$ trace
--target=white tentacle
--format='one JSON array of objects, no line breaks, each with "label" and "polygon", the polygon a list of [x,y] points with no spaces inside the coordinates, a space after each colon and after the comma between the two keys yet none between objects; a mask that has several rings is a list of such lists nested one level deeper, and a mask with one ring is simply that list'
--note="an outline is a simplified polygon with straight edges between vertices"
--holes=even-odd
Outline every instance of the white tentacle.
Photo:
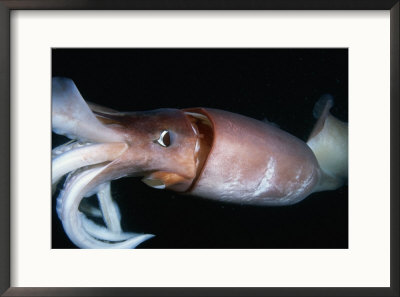
[{"label": "white tentacle", "polygon": [[121,233],[122,231],[120,223],[121,216],[120,214],[118,205],[113,201],[111,193],[111,187],[110,182],[101,185],[98,189],[97,195],[102,213],[104,221],[108,229],[109,229],[114,233]]},{"label": "white tentacle", "polygon": [[73,149],[92,144],[89,142],[82,142],[74,140],[71,140],[67,142],[52,149],[52,160],[58,156],[69,151]]},{"label": "white tentacle", "polygon": [[118,234],[108,230],[103,227],[92,224],[88,224],[87,219],[84,214],[78,210],[79,205],[85,194],[91,190],[87,185],[107,166],[99,166],[80,171],[70,175],[67,181],[64,189],[57,200],[58,204],[57,208],[65,231],[72,242],[80,248],[95,248],[99,249],[116,248],[122,249],[125,248],[134,248],[144,241],[154,236],[150,234],[131,234],[122,232]]},{"label": "white tentacle", "polygon": [[[140,236],[144,234],[141,234],[129,232],[125,232],[117,233],[112,232],[108,229],[95,223],[94,222],[83,215],[82,218],[82,223],[84,228],[89,234],[95,238],[100,238],[103,240],[111,241],[115,241],[117,242],[126,240],[135,236]],[[150,234],[145,234],[150,236],[149,238],[154,237]]]},{"label": "white tentacle", "polygon": [[102,163],[108,161],[114,160],[120,156],[128,147],[128,145],[124,143],[107,143],[103,144],[93,144],[81,146],[77,146],[72,148],[61,154],[54,158],[52,162],[52,183],[53,185],[63,176],[69,172],[85,166]]}]

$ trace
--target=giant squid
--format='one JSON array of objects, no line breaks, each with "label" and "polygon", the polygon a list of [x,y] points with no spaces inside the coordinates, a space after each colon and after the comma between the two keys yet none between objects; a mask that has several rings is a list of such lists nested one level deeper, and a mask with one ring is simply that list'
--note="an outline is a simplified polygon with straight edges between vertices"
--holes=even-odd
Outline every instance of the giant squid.
[{"label": "giant squid", "polygon": [[[144,183],[152,188],[176,191],[183,195],[196,196],[226,202],[262,206],[284,206],[300,202],[312,193],[336,189],[347,183],[348,169],[348,126],[330,113],[333,102],[332,96],[322,96],[313,110],[317,120],[309,139],[305,142],[269,123],[226,111],[203,107],[176,109],[168,108],[136,112],[121,112],[85,101],[73,81],[69,78],[53,77],[52,82],[52,131],[67,137],[71,140],[53,149],[52,154],[52,188],[55,193],[57,186],[61,187],[56,202],[56,209],[66,234],[75,245],[81,248],[134,248],[155,235],[126,232],[120,227],[122,219],[118,205],[112,196],[110,188],[111,181],[129,176],[141,177]],[[82,205],[82,199],[96,194],[100,208],[85,209]],[[92,220],[93,215],[99,217],[105,224]]]}]

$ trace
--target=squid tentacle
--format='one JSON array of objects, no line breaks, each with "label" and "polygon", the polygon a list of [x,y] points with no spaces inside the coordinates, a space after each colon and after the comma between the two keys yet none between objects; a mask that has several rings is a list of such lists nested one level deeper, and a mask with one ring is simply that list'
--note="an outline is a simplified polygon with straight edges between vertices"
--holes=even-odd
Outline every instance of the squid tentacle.
[{"label": "squid tentacle", "polygon": [[67,142],[52,149],[52,160],[58,156],[71,150],[83,146],[93,144],[89,142],[84,142],[73,140],[71,140]]},{"label": "squid tentacle", "polygon": [[139,235],[139,236],[143,234],[141,234],[130,232],[126,232],[116,233],[111,231],[107,228],[99,225],[95,223],[84,215],[82,217],[82,224],[87,233],[94,237],[94,238],[98,238],[104,241],[113,241],[117,242],[126,240]]},{"label": "squid tentacle", "polygon": [[108,229],[109,229],[114,233],[121,233],[122,231],[120,223],[121,217],[118,206],[113,200],[111,194],[111,188],[110,181],[101,185],[98,190],[97,195],[102,213],[104,221]]},{"label": "squid tentacle", "polygon": [[81,167],[105,162],[114,160],[122,154],[128,147],[128,145],[124,143],[106,143],[104,144],[95,144],[79,146],[75,148],[72,147],[62,154],[54,158],[52,162],[52,184],[54,185],[61,177],[70,172]]},{"label": "squid tentacle", "polygon": [[134,248],[141,243],[154,236],[152,234],[114,233],[111,231],[106,231],[104,227],[93,224],[88,224],[86,216],[78,210],[79,204],[85,195],[93,189],[87,186],[108,165],[104,165],[78,170],[70,174],[65,184],[65,188],[61,192],[57,200],[57,210],[65,231],[74,244],[82,248]]}]

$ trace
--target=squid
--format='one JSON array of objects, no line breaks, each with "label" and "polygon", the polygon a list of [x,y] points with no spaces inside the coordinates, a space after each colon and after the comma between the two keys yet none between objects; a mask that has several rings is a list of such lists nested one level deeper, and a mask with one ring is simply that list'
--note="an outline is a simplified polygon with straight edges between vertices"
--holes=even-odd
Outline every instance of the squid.
[{"label": "squid", "polygon": [[[347,183],[348,173],[348,125],[329,113],[334,101],[331,96],[325,95],[315,104],[314,113],[317,121],[307,143],[269,123],[226,111],[210,108],[160,109],[137,112],[120,112],[85,101],[73,81],[69,78],[53,77],[52,82],[52,129],[54,133],[66,136],[71,140],[52,150],[52,194],[58,193],[56,200],[56,211],[67,236],[78,248],[116,249],[133,248],[156,235],[125,232],[121,226],[121,214],[117,202],[113,199],[110,186],[111,181],[129,176],[140,177],[145,184],[156,189],[165,189],[181,193],[225,202],[264,206],[284,206],[300,202],[312,193],[336,189]],[[97,195],[98,207],[85,205],[84,198]]]}]

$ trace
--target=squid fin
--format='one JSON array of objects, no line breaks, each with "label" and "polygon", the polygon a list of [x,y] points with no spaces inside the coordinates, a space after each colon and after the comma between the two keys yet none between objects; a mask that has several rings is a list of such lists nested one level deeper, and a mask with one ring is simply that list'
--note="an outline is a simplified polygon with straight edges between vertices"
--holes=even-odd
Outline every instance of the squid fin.
[{"label": "squid fin", "polygon": [[319,118],[306,144],[311,148],[315,155],[322,171],[322,177],[320,182],[314,192],[329,190],[334,190],[347,183],[348,173],[348,124],[339,120],[330,113],[330,110],[333,105],[333,98],[329,95],[324,95],[319,99],[314,108],[314,116]]}]

